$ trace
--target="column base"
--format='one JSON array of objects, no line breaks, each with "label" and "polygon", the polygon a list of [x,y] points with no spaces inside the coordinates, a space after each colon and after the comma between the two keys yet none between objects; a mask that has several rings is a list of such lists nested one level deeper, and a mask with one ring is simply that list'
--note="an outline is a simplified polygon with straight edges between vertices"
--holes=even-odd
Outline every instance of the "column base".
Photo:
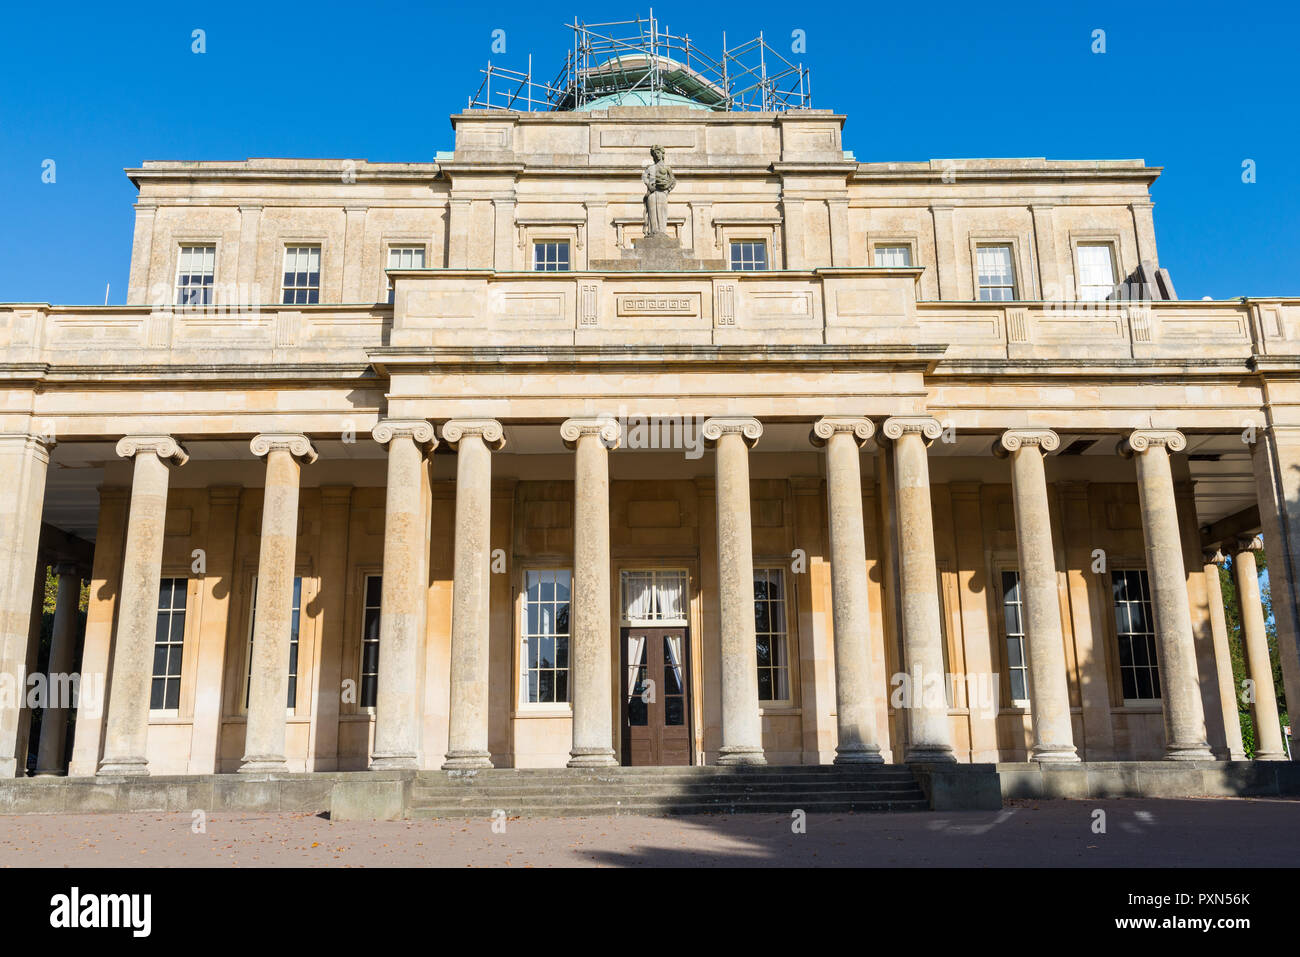
[{"label": "column base", "polygon": [[619,766],[612,749],[608,748],[601,749],[597,748],[572,749],[570,758],[566,766],[570,768],[613,767]]},{"label": "column base", "polygon": [[372,758],[367,770],[376,771],[417,769],[419,765],[417,754],[408,752],[391,752],[389,753],[375,753]]},{"label": "column base", "polygon": [[1175,761],[1214,761],[1215,759],[1207,744],[1201,741],[1195,744],[1167,746],[1164,760]]},{"label": "column base", "polygon": [[146,776],[150,774],[147,759],[140,757],[128,757],[124,758],[106,759],[101,762],[97,771],[97,776]]},{"label": "column base", "polygon": [[288,773],[288,767],[283,757],[275,756],[246,756],[236,772],[241,773]]},{"label": "column base", "polygon": [[[1286,761],[1290,760],[1285,753],[1280,752],[1257,752],[1252,760],[1256,761]],[[1244,755],[1241,760],[1245,760]]]},{"label": "column base", "polygon": [[905,751],[904,758],[905,763],[930,764],[953,764],[957,763],[951,747],[934,745],[918,745],[914,747],[909,746]]},{"label": "column base", "polygon": [[1074,746],[1056,745],[1037,746],[1031,749],[1030,759],[1040,764],[1077,764],[1081,761]]},{"label": "column base", "polygon": [[490,754],[485,751],[459,751],[457,752],[448,752],[445,760],[441,767],[445,770],[465,770],[490,769],[494,767],[490,759]]},{"label": "column base", "polygon": [[721,747],[716,763],[721,766],[766,765],[766,758],[761,748],[743,745],[734,745]]},{"label": "column base", "polygon": [[833,761],[833,765],[870,764],[880,764],[884,763],[879,747],[874,745],[855,745],[836,748],[836,755]]}]

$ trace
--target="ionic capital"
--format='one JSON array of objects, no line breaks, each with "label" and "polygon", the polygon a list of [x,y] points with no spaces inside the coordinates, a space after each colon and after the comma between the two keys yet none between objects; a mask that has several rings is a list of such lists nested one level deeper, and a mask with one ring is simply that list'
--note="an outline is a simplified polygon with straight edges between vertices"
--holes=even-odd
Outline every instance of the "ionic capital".
[{"label": "ionic capital", "polygon": [[388,445],[394,438],[403,437],[412,439],[416,445],[424,449],[436,448],[437,442],[433,425],[426,420],[420,419],[405,420],[401,419],[383,419],[376,424],[372,430],[372,438],[382,445]]},{"label": "ionic capital", "polygon": [[70,561],[61,561],[54,565],[54,574],[59,577],[70,576],[75,576],[80,577],[81,568],[77,563]]},{"label": "ionic capital", "polygon": [[994,443],[993,448],[994,454],[1000,457],[1006,457],[1026,446],[1037,447],[1044,453],[1055,451],[1060,445],[1059,436],[1054,431],[1047,429],[1021,429],[1005,431]]},{"label": "ionic capital", "polygon": [[931,416],[921,415],[905,415],[886,418],[877,439],[878,442],[895,441],[908,434],[916,434],[921,436],[927,446],[943,434],[943,427],[939,420]]},{"label": "ionic capital", "polygon": [[1234,554],[1240,554],[1247,551],[1257,551],[1263,548],[1262,535],[1244,535],[1235,540],[1234,545]]},{"label": "ionic capital", "polygon": [[1222,566],[1228,558],[1219,546],[1205,547],[1202,551],[1204,564],[1213,564],[1217,566]]},{"label": "ionic capital", "polygon": [[607,449],[617,449],[621,443],[622,431],[619,421],[607,415],[587,418],[572,418],[563,422],[560,427],[561,438],[567,448],[574,449],[583,435],[596,435]]},{"label": "ionic capital", "polygon": [[1186,438],[1181,432],[1174,430],[1141,429],[1133,432],[1118,443],[1117,451],[1126,458],[1145,452],[1152,447],[1162,447],[1171,452],[1181,452],[1186,446]]},{"label": "ionic capital", "polygon": [[755,417],[724,417],[712,417],[705,420],[702,426],[702,434],[707,445],[714,447],[724,434],[738,434],[745,442],[747,446],[752,448],[763,434],[763,426]]},{"label": "ionic capital", "polygon": [[318,456],[308,437],[302,434],[290,433],[265,433],[255,436],[250,443],[250,449],[255,456],[261,458],[276,450],[284,450],[304,464],[312,464],[317,460]]},{"label": "ionic capital", "polygon": [[0,451],[16,454],[30,454],[43,463],[48,463],[50,449],[56,445],[56,441],[52,435],[40,434],[13,433],[0,435]]},{"label": "ionic capital", "polygon": [[823,417],[814,422],[809,439],[815,446],[823,446],[837,433],[845,433],[851,435],[860,448],[875,433],[875,426],[869,419],[858,417]]},{"label": "ionic capital", "polygon": [[462,438],[478,436],[491,451],[498,451],[506,445],[502,423],[494,419],[451,419],[444,423],[441,429],[442,441],[455,450]]},{"label": "ionic capital", "polygon": [[173,438],[166,435],[129,435],[119,440],[116,446],[116,454],[125,458],[133,458],[141,452],[153,452],[162,461],[171,463],[177,466],[183,466],[189,459],[188,452]]}]

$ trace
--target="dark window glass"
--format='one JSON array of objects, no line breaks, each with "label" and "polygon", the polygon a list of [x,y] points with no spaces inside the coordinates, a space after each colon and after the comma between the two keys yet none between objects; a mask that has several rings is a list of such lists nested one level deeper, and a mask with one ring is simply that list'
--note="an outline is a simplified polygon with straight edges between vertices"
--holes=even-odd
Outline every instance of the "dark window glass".
[{"label": "dark window glass", "polygon": [[1112,570],[1112,589],[1114,601],[1120,675],[1124,698],[1131,700],[1157,700],[1161,697],[1153,611],[1151,604],[1147,572],[1141,569]]}]

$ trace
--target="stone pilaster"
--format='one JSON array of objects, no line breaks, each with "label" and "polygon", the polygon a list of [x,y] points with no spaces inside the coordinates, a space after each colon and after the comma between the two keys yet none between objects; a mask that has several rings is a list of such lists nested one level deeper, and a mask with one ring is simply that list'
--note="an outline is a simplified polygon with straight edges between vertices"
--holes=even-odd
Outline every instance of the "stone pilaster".
[{"label": "stone pilaster", "polygon": [[1167,760],[1213,760],[1206,737],[1179,522],[1169,454],[1184,449],[1187,441],[1179,431],[1137,430],[1120,442],[1120,453],[1135,458],[1147,564],[1157,637]]},{"label": "stone pilaster", "polygon": [[1228,750],[1230,760],[1245,760],[1239,715],[1236,706],[1236,693],[1221,585],[1219,567],[1227,559],[1219,549],[1213,548],[1204,551],[1203,573],[1205,581],[1215,660],[1216,676]]},{"label": "stone pilaster", "polygon": [[893,441],[900,574],[899,585],[904,658],[909,684],[906,698],[908,737],[905,760],[918,763],[955,761],[945,695],[946,677],[942,644],[943,637],[928,466],[927,445],[943,432],[938,419],[920,414],[887,418],[881,429],[883,440]]},{"label": "stone pilaster", "polygon": [[25,773],[27,740],[20,740],[21,715],[24,698],[33,593],[49,454],[53,441],[32,434],[0,435],[0,692],[0,777],[12,777]]},{"label": "stone pilaster", "polygon": [[254,616],[245,751],[239,771],[243,773],[286,771],[285,740],[294,581],[296,570],[300,477],[300,463],[311,464],[318,457],[307,435],[269,433],[255,436],[249,446],[254,455],[266,458],[266,468]]},{"label": "stone pilaster", "polygon": [[505,443],[502,425],[493,419],[463,419],[448,421],[442,428],[442,441],[457,451],[457,469],[449,712],[447,749],[444,770],[483,768],[492,767],[489,749],[489,608],[491,501],[491,452],[502,448]]},{"label": "stone pilaster", "polygon": [[321,516],[320,541],[330,543],[321,552],[317,566],[321,584],[317,599],[317,632],[320,645],[316,691],[313,696],[312,733],[308,770],[330,771],[338,769],[340,708],[349,568],[349,540],[354,488],[345,484],[320,487]]},{"label": "stone pilaster", "polygon": [[98,766],[106,719],[105,709],[113,634],[121,590],[124,545],[127,528],[130,488],[110,486],[99,488],[99,512],[90,582],[91,600],[88,605],[81,661],[81,685],[68,776],[88,777],[94,775]]},{"label": "stone pilaster", "polygon": [[608,451],[618,447],[622,430],[615,419],[605,417],[566,420],[561,426],[561,435],[567,447],[575,450],[574,521],[574,569],[570,616],[570,688],[573,716],[571,758],[568,767],[610,766],[618,764],[613,749],[613,712],[610,592],[610,548]]},{"label": "stone pilaster", "polygon": [[1066,661],[1043,454],[1059,447],[1059,436],[1049,429],[1029,429],[1005,431],[994,447],[997,454],[1011,459],[1013,496],[1022,607],[1024,613],[1034,742],[1029,754],[1038,763],[1071,763],[1080,761],[1073,740]]},{"label": "stone pilaster", "polygon": [[873,699],[868,640],[869,607],[866,574],[865,528],[862,503],[863,497],[859,456],[861,447],[874,433],[874,425],[866,418],[821,418],[813,424],[811,440],[826,449],[827,497],[831,569],[837,727],[836,764],[882,763]]},{"label": "stone pilaster", "polygon": [[113,652],[103,756],[98,771],[99,775],[148,775],[147,744],[152,667],[161,572],[169,478],[169,463],[181,467],[188,459],[187,453],[172,437],[159,435],[128,436],[117,442],[117,455],[135,460],[122,573],[121,594]]},{"label": "stone pilaster", "polygon": [[763,427],[757,419],[745,417],[718,417],[706,419],[701,430],[707,443],[716,449],[716,495],[719,584],[722,721],[722,741],[717,762],[722,765],[767,763],[763,753],[758,694],[754,600],[752,537],[748,450],[761,438]]},{"label": "stone pilaster", "polygon": [[375,440],[388,446],[388,464],[374,749],[370,770],[418,767],[419,753],[420,702],[419,693],[420,657],[424,650],[425,597],[427,592],[427,542],[425,536],[426,504],[423,499],[421,473],[426,452],[437,445],[432,425],[424,420],[383,420],[377,424],[372,433]]},{"label": "stone pilaster", "polygon": [[42,716],[38,752],[37,775],[58,775],[64,772],[67,724],[72,702],[63,696],[71,694],[71,675],[76,670],[75,650],[81,583],[80,571],[75,564],[61,563],[55,567],[58,584],[47,677],[48,702]]},{"label": "stone pilaster", "polygon": [[1249,675],[1254,687],[1253,713],[1256,743],[1255,760],[1287,760],[1283,743],[1259,584],[1257,563],[1253,552],[1263,546],[1260,537],[1243,538],[1237,542],[1233,560],[1239,603],[1244,648]]},{"label": "stone pilaster", "polygon": [[230,584],[233,580],[239,506],[243,489],[237,486],[217,486],[208,489],[207,533],[204,537],[205,569],[200,582],[200,607],[202,611],[198,625],[196,661],[194,665],[194,693],[193,726],[188,771],[192,774],[215,774],[219,765],[219,746],[223,714],[222,693],[232,600]]}]

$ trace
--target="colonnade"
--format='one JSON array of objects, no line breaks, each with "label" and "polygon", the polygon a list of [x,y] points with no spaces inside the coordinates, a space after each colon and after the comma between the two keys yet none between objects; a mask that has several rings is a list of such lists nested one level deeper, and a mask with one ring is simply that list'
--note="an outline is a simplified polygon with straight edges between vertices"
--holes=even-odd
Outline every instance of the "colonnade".
[{"label": "colonnade", "polygon": [[[373,769],[414,768],[420,762],[420,667],[428,567],[428,455],[441,443],[457,455],[447,769],[490,768],[488,650],[492,458],[505,444],[503,424],[493,419],[450,419],[437,432],[429,421],[386,419],[374,427],[373,438],[389,450],[380,644]],[[911,414],[886,418],[879,429],[866,417],[827,416],[813,422],[810,438],[825,454],[837,729],[836,764],[878,763],[888,743],[876,719],[876,699],[886,676],[872,674],[860,449],[871,438],[892,447],[902,662],[909,675],[942,676],[945,670],[927,447],[943,430],[933,416]],[[147,775],[150,681],[170,472],[188,461],[184,447],[169,435],[131,435],[118,442],[117,453],[134,464],[100,775]],[[574,559],[571,622],[572,767],[616,765],[611,669],[609,451],[620,445],[620,426],[613,418],[570,418],[559,427],[562,440],[574,453]],[[715,453],[721,712],[720,764],[763,764],[764,760],[756,667],[749,455],[764,433],[756,418],[725,416],[704,420],[702,434]],[[300,473],[318,457],[306,435],[269,433],[255,436],[249,449],[266,463],[243,773],[285,771],[285,725]],[[1060,445],[1056,432],[1032,428],[1005,431],[994,443],[994,453],[1009,460],[1032,714],[1031,758],[1042,763],[1076,763],[1044,457]],[[1185,447],[1185,437],[1173,430],[1138,429],[1121,440],[1118,451],[1135,459],[1156,637],[1168,759],[1209,760],[1170,455]],[[1235,558],[1245,646],[1255,689],[1260,758],[1284,759],[1253,552],[1259,540],[1238,542]],[[49,443],[5,436],[0,451],[21,467],[5,480],[26,495],[0,516],[13,569],[35,548]],[[954,761],[947,705],[915,690],[906,708],[905,761],[922,763]],[[75,595],[61,581],[52,665],[72,671],[68,616],[75,613]],[[1227,644],[1214,553],[1205,565],[1222,695]],[[27,617],[1,614],[0,659],[12,671],[26,652]],[[51,772],[61,761],[65,712],[46,717],[40,744],[40,769]],[[14,708],[0,708],[0,774],[19,774]],[[1,612],[31,603],[12,574],[2,577]],[[1234,714],[1227,734],[1234,757],[1242,750]]]}]

